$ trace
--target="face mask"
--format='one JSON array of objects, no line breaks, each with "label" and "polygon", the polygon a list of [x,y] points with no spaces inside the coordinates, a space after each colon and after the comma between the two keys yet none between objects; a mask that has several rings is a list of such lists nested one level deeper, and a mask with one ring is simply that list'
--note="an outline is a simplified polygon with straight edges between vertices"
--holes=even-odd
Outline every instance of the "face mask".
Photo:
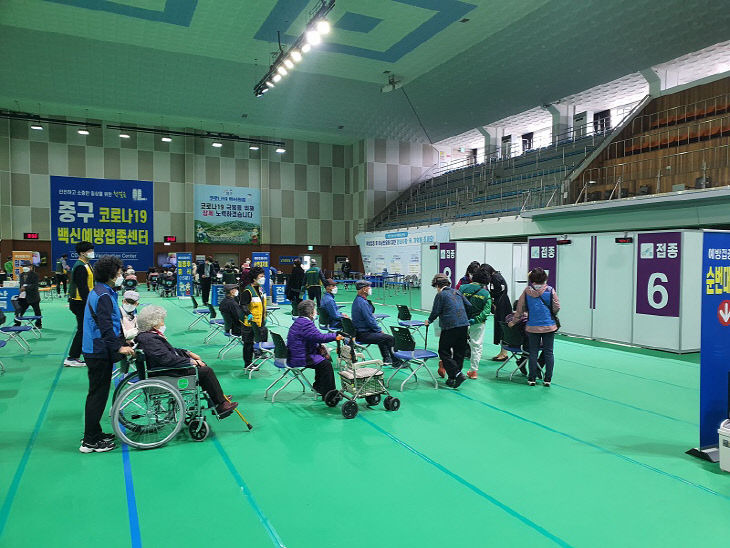
[{"label": "face mask", "polygon": [[123,310],[129,313],[131,313],[135,311],[136,309],[136,304],[122,303],[122,306]]},{"label": "face mask", "polygon": [[166,325],[162,325],[155,329],[159,332],[159,333],[164,335],[164,334],[166,330]]},{"label": "face mask", "polygon": [[231,292],[231,296],[234,298],[238,297],[239,292],[236,290]]},{"label": "face mask", "polygon": [[30,268],[28,267],[22,267],[22,271],[25,273],[29,272],[30,270]]},{"label": "face mask", "polygon": [[95,258],[95,254],[93,250],[91,250],[86,253],[86,258],[89,259],[93,259]]},{"label": "face mask", "polygon": [[532,285],[533,289],[540,289],[542,286],[542,284],[534,283]]},{"label": "face mask", "polygon": [[369,296],[372,295],[372,288],[370,287],[369,286],[366,290],[366,294]]},{"label": "face mask", "polygon": [[337,287],[333,287],[331,291],[332,294],[335,295],[337,294],[338,290],[338,288]]},{"label": "face mask", "polygon": [[123,284],[124,280],[123,276],[119,275],[115,280],[115,286],[119,287],[120,286]]},{"label": "face mask", "polygon": [[263,286],[265,282],[265,277],[258,277],[256,281],[258,285]]}]

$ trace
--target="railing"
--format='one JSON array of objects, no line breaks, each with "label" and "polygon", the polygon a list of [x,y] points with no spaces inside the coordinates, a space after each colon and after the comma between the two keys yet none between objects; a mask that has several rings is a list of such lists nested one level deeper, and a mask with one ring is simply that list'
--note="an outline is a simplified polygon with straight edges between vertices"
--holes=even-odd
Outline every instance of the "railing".
[{"label": "railing", "polygon": [[718,96],[700,100],[695,102],[666,109],[656,113],[642,115],[636,117],[632,124],[632,133],[636,134],[691,121],[700,118],[724,113],[730,111],[730,93],[726,93]]}]

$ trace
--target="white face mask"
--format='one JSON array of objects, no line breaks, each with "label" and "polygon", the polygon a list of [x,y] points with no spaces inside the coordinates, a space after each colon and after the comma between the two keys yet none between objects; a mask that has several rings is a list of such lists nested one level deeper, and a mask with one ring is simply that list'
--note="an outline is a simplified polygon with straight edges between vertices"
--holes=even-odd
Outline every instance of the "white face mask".
[{"label": "white face mask", "polygon": [[331,293],[334,295],[336,295],[338,291],[338,289],[336,286],[331,289]]},{"label": "white face mask", "polygon": [[543,284],[535,283],[532,284],[533,289],[535,289],[536,290],[541,288]]},{"label": "white face mask", "polygon": [[114,285],[118,287],[122,285],[124,281],[124,280],[123,276],[119,275],[115,280]]},{"label": "white face mask", "polygon": [[164,335],[164,334],[166,330],[166,325],[163,325],[156,328],[156,329],[159,333]]},{"label": "white face mask", "polygon": [[265,277],[263,276],[257,278],[256,282],[259,286],[263,286],[265,282]]},{"label": "white face mask", "polygon": [[239,292],[236,290],[237,291],[232,291],[231,294],[232,297],[235,298],[238,296]]},{"label": "white face mask", "polygon": [[136,304],[122,303],[122,306],[123,310],[129,313],[131,313],[135,311],[136,309]]},{"label": "white face mask", "polygon": [[366,292],[366,293],[368,296],[372,295],[372,289],[371,287],[367,287]]},{"label": "white face mask", "polygon": [[26,273],[30,271],[30,268],[28,267],[22,267],[22,272]]},{"label": "white face mask", "polygon": [[89,259],[93,259],[95,258],[95,254],[93,250],[89,250],[91,251],[86,252],[86,258]]}]

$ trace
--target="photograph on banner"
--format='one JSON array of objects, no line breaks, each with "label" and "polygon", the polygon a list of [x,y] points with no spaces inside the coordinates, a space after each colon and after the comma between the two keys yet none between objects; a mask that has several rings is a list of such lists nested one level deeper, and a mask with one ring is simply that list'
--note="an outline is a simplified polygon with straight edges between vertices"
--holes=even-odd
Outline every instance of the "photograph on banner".
[{"label": "photograph on banner", "polygon": [[672,317],[679,317],[681,284],[681,232],[658,232],[656,233],[639,233],[637,244],[636,297],[636,313],[655,316]]},{"label": "photograph on banner", "polygon": [[449,230],[446,226],[420,229],[407,229],[395,232],[369,232],[361,233],[356,236],[356,242],[360,249],[365,273],[379,274],[386,270],[391,274],[420,275],[421,245],[425,243],[434,243],[447,242],[449,238]]},{"label": "photograph on banner", "polygon": [[53,261],[66,252],[72,265],[78,257],[74,246],[81,241],[90,241],[94,246],[95,256],[112,255],[120,257],[125,266],[130,265],[137,271],[146,271],[153,261],[153,183],[149,181],[118,180],[51,176],[51,236]]},{"label": "photograph on banner", "polygon": [[177,272],[177,297],[188,297],[192,295],[193,281],[193,266],[192,253],[188,252],[176,252]]},{"label": "photograph on banner", "polygon": [[556,283],[556,279],[555,275],[557,266],[557,238],[531,238],[528,242],[528,269],[541,268],[548,274],[547,284],[555,288]]},{"label": "photograph on banner", "polygon": [[195,184],[194,189],[195,208],[194,212],[195,234],[195,243],[222,243],[258,245],[261,240],[261,219],[260,190],[244,187],[235,187],[215,185],[205,185]]}]

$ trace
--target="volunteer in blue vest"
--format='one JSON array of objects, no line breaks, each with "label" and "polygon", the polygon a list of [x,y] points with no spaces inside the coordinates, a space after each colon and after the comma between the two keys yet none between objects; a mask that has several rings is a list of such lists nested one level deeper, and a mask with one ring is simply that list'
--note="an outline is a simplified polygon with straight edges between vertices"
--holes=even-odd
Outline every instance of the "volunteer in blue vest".
[{"label": "volunteer in blue vest", "polygon": [[254,350],[254,340],[258,331],[259,337],[258,342],[264,342],[268,338],[265,334],[266,316],[266,297],[262,290],[265,280],[265,274],[261,267],[254,266],[250,270],[251,283],[244,288],[239,297],[243,320],[242,334],[244,363],[246,368],[250,367],[253,360]]},{"label": "volunteer in blue vest", "polygon": [[84,367],[85,363],[80,360],[82,349],[82,343],[85,309],[88,296],[94,285],[94,277],[90,262],[94,257],[94,247],[92,243],[83,241],[75,245],[78,258],[71,270],[70,281],[68,289],[69,301],[69,308],[76,318],[77,327],[70,348],[68,356],[64,361],[64,366],[71,367]]},{"label": "volunteer in blue vest", "polygon": [[543,355],[545,362],[545,370],[542,383],[546,386],[550,386],[554,367],[554,354],[553,350],[555,333],[557,329],[556,315],[560,309],[558,297],[554,289],[547,284],[547,274],[543,269],[538,267],[529,272],[528,279],[528,286],[523,292],[518,301],[513,321],[509,323],[510,327],[516,324],[524,312],[528,311],[528,317],[525,329],[529,339],[529,364],[528,385],[535,386],[538,369],[538,355],[542,346]]},{"label": "volunteer in blue vest", "polygon": [[348,317],[347,315],[341,313],[335,301],[335,296],[338,290],[336,281],[332,279],[327,279],[325,283],[325,293],[322,298],[321,308],[326,312],[329,319],[329,327],[333,329],[341,329],[342,327],[341,317]]},{"label": "volunteer in blue vest", "polygon": [[100,423],[109,394],[114,363],[122,359],[123,355],[132,355],[134,351],[125,340],[121,323],[121,314],[115,287],[120,287],[123,281],[122,270],[123,263],[117,256],[102,256],[94,266],[95,285],[89,294],[84,314],[83,339],[82,348],[88,372],[89,386],[85,408],[85,427],[80,449],[81,453],[106,452],[115,448],[114,435],[103,433]]}]

